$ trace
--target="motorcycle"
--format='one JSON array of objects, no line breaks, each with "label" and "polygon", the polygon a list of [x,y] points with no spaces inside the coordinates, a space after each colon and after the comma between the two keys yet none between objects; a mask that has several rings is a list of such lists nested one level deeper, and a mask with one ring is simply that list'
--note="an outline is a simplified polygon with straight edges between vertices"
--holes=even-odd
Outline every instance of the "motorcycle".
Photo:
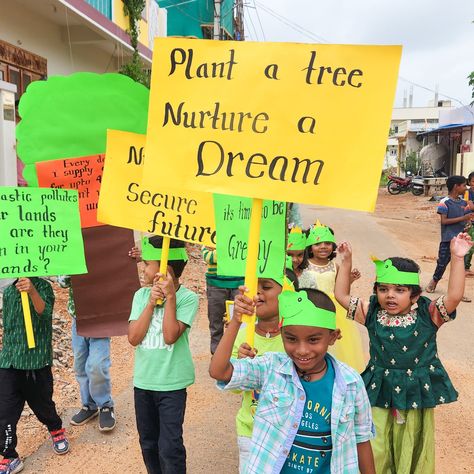
[{"label": "motorcycle", "polygon": [[387,189],[390,194],[395,195],[405,192],[411,191],[414,195],[418,196],[424,193],[424,186],[421,177],[417,176],[413,178],[409,172],[405,178],[397,176],[392,175],[388,176],[389,180],[387,184]]}]

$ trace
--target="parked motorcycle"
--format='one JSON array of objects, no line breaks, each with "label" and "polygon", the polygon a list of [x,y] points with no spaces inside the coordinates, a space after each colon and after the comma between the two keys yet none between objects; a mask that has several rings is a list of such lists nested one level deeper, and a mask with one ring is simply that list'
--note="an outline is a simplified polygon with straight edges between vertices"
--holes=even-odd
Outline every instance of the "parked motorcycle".
[{"label": "parked motorcycle", "polygon": [[387,189],[390,194],[395,195],[405,192],[411,191],[415,195],[419,195],[423,194],[424,190],[424,186],[421,177],[417,176],[413,178],[409,172],[405,178],[393,175],[388,176],[389,180],[387,184]]}]

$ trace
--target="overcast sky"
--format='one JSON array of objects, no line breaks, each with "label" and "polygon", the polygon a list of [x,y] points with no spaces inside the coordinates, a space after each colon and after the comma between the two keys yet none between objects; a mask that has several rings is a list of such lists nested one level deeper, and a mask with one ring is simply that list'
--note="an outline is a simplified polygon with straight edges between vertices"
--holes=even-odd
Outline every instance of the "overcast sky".
[{"label": "overcast sky", "polygon": [[[315,43],[319,42],[353,44],[402,44],[403,48],[395,106],[401,107],[405,88],[409,94],[410,84],[405,79],[433,90],[439,85],[440,99],[444,99],[443,93],[467,104],[472,101],[467,76],[474,68],[474,0],[265,0],[244,0],[246,40],[286,41]],[[413,106],[425,106],[435,94],[413,85]]]}]

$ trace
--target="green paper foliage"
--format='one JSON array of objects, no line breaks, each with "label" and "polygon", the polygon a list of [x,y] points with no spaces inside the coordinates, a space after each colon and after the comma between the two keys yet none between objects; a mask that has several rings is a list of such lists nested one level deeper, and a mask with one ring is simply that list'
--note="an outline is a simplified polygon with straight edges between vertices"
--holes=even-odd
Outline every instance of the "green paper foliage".
[{"label": "green paper foliage", "polygon": [[114,73],[102,74],[80,72],[67,76],[53,76],[44,81],[36,81],[31,83],[19,102],[19,112],[21,120],[16,129],[18,156],[25,165],[23,174],[29,186],[38,186],[35,164],[36,162],[92,155],[106,152],[106,129],[114,129],[144,134],[146,130],[148,110],[149,90],[126,76]]}]

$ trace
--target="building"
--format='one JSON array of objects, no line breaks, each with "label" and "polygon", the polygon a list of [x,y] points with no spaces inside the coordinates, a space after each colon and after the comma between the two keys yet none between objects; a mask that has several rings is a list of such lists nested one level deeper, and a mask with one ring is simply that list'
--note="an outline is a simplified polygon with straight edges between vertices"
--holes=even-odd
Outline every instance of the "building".
[{"label": "building", "polygon": [[447,157],[444,164],[444,169],[447,174],[467,175],[474,170],[474,151],[473,147],[474,133],[474,107],[464,106],[466,107],[454,108],[440,111],[438,127],[425,132],[419,133],[419,137],[422,141],[422,145],[435,144],[443,146],[447,151]]},{"label": "building", "polygon": [[[11,95],[9,84],[17,86],[13,102],[18,101],[30,83],[54,75],[66,75],[81,71],[102,73],[119,71],[122,66],[130,61],[133,51],[127,31],[130,19],[125,15],[123,0],[6,0],[8,7],[3,7],[0,16],[0,98],[3,91]],[[151,69],[154,38],[161,36],[189,36],[199,38],[231,39],[235,37],[243,39],[243,0],[146,0],[146,5],[141,15],[138,49],[145,68]],[[3,164],[12,162],[4,154],[15,154],[10,143],[5,150],[0,146],[0,169],[6,168]],[[0,142],[14,141],[14,136],[8,139],[2,135],[9,126],[3,127],[0,122]],[[24,184],[20,175],[17,182]],[[0,185],[4,181],[0,172]]]},{"label": "building", "polygon": [[[21,96],[30,82],[52,75],[65,75],[80,71],[85,71],[101,73],[118,71],[130,58],[132,50],[127,32],[129,18],[124,13],[122,0],[8,0],[8,8],[3,8],[0,17],[0,79],[17,85],[17,99]],[[188,36],[200,38],[213,38],[214,25],[216,20],[214,4],[219,5],[220,39],[243,38],[243,0],[147,0],[139,27],[139,52],[145,66],[151,67],[153,41],[156,36]]]},{"label": "building", "polygon": [[[419,135],[422,132],[437,128],[439,123],[440,112],[444,110],[452,110],[453,108],[450,101],[437,101],[437,106],[417,107],[409,107],[393,108],[392,115],[389,138],[387,144],[386,161],[386,167],[395,167],[404,169],[407,156],[413,153],[418,153],[423,146],[422,139]],[[396,146],[396,153],[394,150]]]}]

